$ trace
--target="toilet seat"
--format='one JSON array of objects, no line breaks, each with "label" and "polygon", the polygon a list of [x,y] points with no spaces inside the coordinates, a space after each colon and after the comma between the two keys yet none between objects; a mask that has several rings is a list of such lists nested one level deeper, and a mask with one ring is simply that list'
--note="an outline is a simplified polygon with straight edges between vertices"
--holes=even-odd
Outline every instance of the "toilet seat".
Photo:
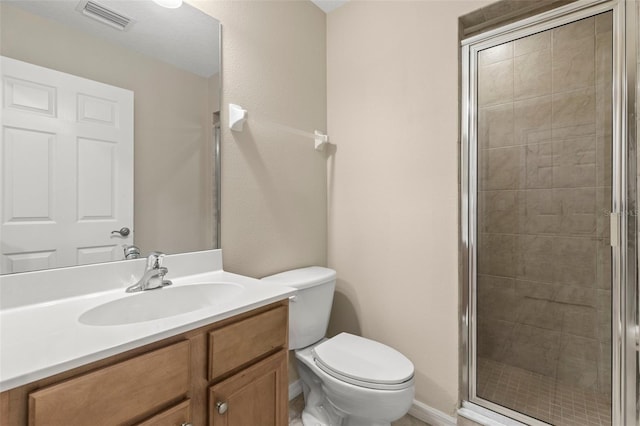
[{"label": "toilet seat", "polygon": [[387,390],[394,390],[407,388],[413,384],[414,367],[410,360],[394,349],[381,343],[372,340],[346,333],[342,333],[321,343],[313,348],[312,352],[315,364],[322,370],[333,377],[351,384],[372,389]]}]

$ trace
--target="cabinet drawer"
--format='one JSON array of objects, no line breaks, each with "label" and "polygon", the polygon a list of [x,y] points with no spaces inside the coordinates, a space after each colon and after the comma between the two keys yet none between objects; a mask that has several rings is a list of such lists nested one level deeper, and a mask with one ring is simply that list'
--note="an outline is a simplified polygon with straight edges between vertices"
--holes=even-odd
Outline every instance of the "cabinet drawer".
[{"label": "cabinet drawer", "polygon": [[279,307],[210,332],[209,337],[209,380],[213,380],[229,372],[277,349],[286,347],[287,343],[288,314],[287,306],[279,306]]},{"label": "cabinet drawer", "polygon": [[33,426],[71,424],[99,426],[127,423],[143,418],[157,412],[159,408],[179,399],[186,394],[189,386],[190,347],[188,340],[178,343],[48,387],[29,393],[29,424]]},{"label": "cabinet drawer", "polygon": [[191,423],[191,411],[190,400],[186,400],[165,410],[150,418],[143,422],[137,424],[136,426],[179,426],[185,423]]}]

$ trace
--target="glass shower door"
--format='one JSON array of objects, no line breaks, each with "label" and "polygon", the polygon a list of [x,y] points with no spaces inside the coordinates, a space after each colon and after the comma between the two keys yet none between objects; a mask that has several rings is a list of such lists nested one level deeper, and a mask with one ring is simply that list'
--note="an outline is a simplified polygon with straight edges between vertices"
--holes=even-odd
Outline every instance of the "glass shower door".
[{"label": "glass shower door", "polygon": [[476,383],[477,397],[554,425],[611,425],[612,359],[611,331],[612,327],[612,277],[609,215],[612,203],[612,26],[612,12],[606,12],[480,50],[477,56],[477,160]]}]

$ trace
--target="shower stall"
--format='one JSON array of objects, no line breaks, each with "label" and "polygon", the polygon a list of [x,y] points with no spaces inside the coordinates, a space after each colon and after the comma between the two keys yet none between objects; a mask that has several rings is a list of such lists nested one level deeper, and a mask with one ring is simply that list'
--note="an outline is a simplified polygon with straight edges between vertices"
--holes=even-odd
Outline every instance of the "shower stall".
[{"label": "shower stall", "polygon": [[462,312],[462,411],[534,425],[587,426],[637,426],[637,325],[636,130],[635,114],[637,54],[637,2],[621,1],[578,1],[462,40],[461,182]]}]

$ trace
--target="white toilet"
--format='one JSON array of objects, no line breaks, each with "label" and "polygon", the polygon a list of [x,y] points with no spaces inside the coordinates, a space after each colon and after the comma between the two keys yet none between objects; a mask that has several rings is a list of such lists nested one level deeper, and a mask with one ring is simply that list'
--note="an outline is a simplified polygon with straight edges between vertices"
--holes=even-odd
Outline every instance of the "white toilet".
[{"label": "white toilet", "polygon": [[289,348],[295,351],[305,399],[305,407],[302,418],[304,426],[389,426],[391,422],[405,415],[411,406],[414,395],[414,367],[410,360],[394,349],[375,341],[343,332],[329,340],[325,338],[335,289],[336,271],[321,267],[309,267],[285,272],[262,278],[266,281],[296,288],[299,292],[291,299],[289,317]]}]

